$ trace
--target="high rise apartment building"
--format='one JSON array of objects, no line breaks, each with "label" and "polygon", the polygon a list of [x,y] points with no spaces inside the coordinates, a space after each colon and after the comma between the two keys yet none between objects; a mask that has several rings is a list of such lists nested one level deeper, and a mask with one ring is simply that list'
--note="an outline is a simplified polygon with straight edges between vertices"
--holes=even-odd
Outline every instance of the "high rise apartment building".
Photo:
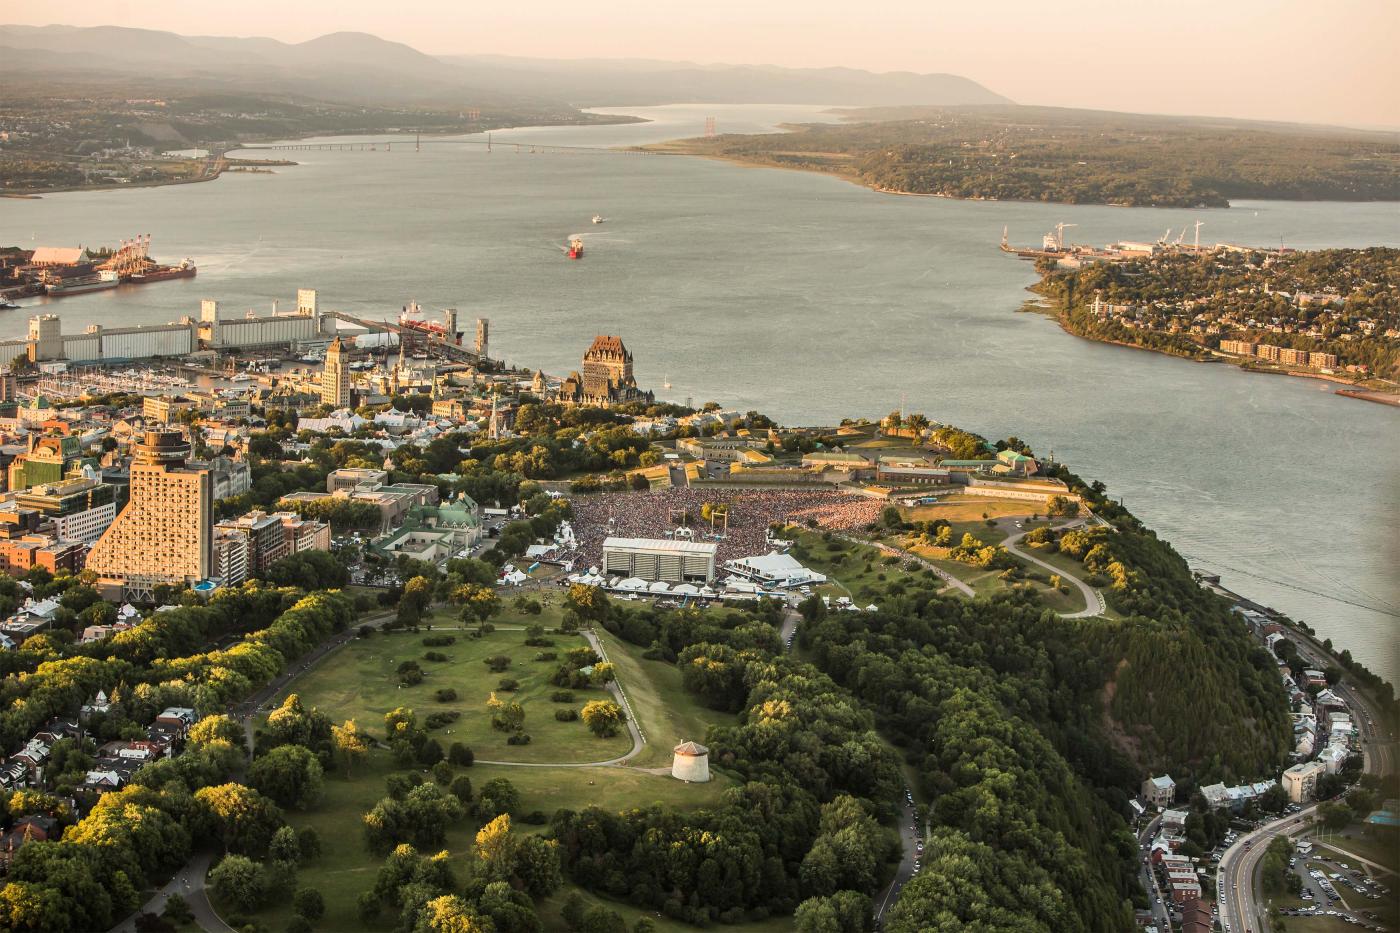
[{"label": "high rise apartment building", "polygon": [[150,598],[155,585],[188,583],[209,578],[211,567],[212,511],[212,481],[208,469],[190,467],[187,463],[191,450],[188,440],[180,433],[151,431],[133,445],[128,505],[92,548],[86,566],[97,574],[99,588],[109,592],[120,588],[133,598]]}]

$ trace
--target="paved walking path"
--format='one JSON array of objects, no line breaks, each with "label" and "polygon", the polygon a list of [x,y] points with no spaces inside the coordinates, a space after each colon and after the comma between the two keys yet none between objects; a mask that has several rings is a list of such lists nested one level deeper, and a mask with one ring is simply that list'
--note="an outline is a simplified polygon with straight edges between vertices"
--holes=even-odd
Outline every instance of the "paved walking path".
[{"label": "paved walking path", "polygon": [[[1085,602],[1086,608],[1077,612],[1069,613],[1057,613],[1061,618],[1072,619],[1100,616],[1106,612],[1106,606],[1102,594],[1075,576],[1015,546],[1025,536],[1026,531],[1022,530],[1011,534],[1000,544],[1011,554],[1052,573],[1071,583],[1078,588]],[[1058,527],[1057,530],[1063,531],[1078,523]]]}]

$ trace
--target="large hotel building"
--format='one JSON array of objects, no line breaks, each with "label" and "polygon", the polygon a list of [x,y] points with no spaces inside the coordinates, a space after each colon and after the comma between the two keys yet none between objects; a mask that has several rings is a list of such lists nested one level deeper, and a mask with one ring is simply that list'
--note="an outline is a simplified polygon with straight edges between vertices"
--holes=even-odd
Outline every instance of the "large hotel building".
[{"label": "large hotel building", "polygon": [[93,547],[85,565],[97,574],[99,590],[109,594],[118,590],[132,598],[150,598],[157,584],[184,584],[206,579],[211,575],[212,483],[209,470],[186,465],[192,449],[187,439],[178,432],[149,431],[132,448],[129,503]]}]

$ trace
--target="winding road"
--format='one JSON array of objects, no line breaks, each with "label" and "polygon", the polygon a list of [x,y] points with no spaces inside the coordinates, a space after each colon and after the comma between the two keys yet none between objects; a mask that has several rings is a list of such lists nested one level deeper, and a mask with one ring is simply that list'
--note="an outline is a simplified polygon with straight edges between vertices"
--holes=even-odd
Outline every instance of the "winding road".
[{"label": "winding road", "polygon": [[[1065,580],[1077,587],[1085,603],[1086,609],[1071,613],[1057,613],[1061,618],[1072,619],[1096,617],[1105,614],[1106,606],[1102,594],[1065,570],[1055,566],[1015,546],[1028,532],[1021,530],[1010,534],[1001,544],[1006,550],[1017,557]],[[1083,522],[1072,522],[1055,529],[1062,532]]]},{"label": "winding road", "polygon": [[[1279,835],[1296,836],[1310,828],[1317,808],[1316,803],[1297,813],[1272,821],[1241,837],[1222,856],[1217,873],[1217,894],[1223,927],[1231,933],[1262,933],[1268,929],[1267,904],[1259,901],[1255,892],[1259,876],[1259,867],[1270,841]],[[1365,772],[1383,775],[1394,772],[1397,759],[1392,737],[1373,726],[1380,711],[1366,696],[1344,682],[1333,688],[1353,711],[1353,721],[1360,733]],[[1289,634],[1303,658],[1321,667],[1330,662],[1321,648],[1298,632]]]}]

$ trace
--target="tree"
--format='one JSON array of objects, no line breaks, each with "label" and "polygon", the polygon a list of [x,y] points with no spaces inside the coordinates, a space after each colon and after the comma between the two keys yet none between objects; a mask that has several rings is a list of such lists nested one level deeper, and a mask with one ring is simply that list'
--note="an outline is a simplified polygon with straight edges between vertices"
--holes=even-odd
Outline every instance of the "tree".
[{"label": "tree", "polygon": [[289,826],[282,826],[274,833],[269,845],[268,856],[271,861],[291,865],[296,865],[302,861],[303,855],[300,843],[295,830]]},{"label": "tree", "polygon": [[347,779],[350,777],[354,764],[364,757],[369,747],[368,737],[360,731],[355,720],[345,720],[342,725],[332,727],[332,739],[334,748],[343,761]]},{"label": "tree", "polygon": [[490,586],[471,583],[464,583],[452,591],[452,600],[461,607],[461,618],[464,625],[475,623],[479,625],[488,621],[500,612],[501,602],[495,590]]},{"label": "tree", "polygon": [[293,912],[312,924],[321,919],[325,911],[325,903],[321,892],[312,888],[302,888],[297,890],[293,898]]},{"label": "tree", "polygon": [[592,700],[582,708],[581,717],[588,728],[598,737],[605,738],[615,736],[626,721],[626,717],[621,707],[613,700]]},{"label": "tree", "polygon": [[1317,812],[1317,819],[1328,831],[1338,831],[1345,828],[1352,820],[1353,816],[1351,808],[1344,802],[1329,801],[1321,804]]},{"label": "tree", "polygon": [[517,840],[510,833],[511,823],[509,813],[503,813],[492,820],[479,830],[475,838],[475,850],[478,860],[489,878],[496,880],[509,880],[514,871],[514,862]]},{"label": "tree", "polygon": [[488,933],[495,926],[483,923],[482,919],[465,899],[455,895],[443,895],[435,898],[427,902],[420,911],[416,929],[418,933]]},{"label": "tree", "polygon": [[249,783],[281,806],[305,810],[318,803],[323,790],[322,767],[316,755],[302,745],[285,745],[273,749],[253,762],[248,771]]},{"label": "tree", "polygon": [[228,855],[209,872],[210,887],[218,898],[246,911],[254,910],[260,906],[266,894],[266,884],[261,865],[242,855]]},{"label": "tree", "polygon": [[418,625],[432,601],[434,587],[429,579],[420,575],[408,580],[398,604],[395,623],[406,628]]},{"label": "tree", "polygon": [[384,719],[386,736],[387,740],[391,742],[397,738],[405,738],[416,730],[416,716],[412,708],[398,707],[385,714]]},{"label": "tree", "polygon": [[571,584],[564,602],[565,608],[572,610],[581,621],[599,626],[607,619],[611,607],[610,602],[601,588],[579,584]]},{"label": "tree", "polygon": [[499,700],[493,691],[489,697],[486,705],[491,717],[492,727],[497,730],[512,733],[519,733],[523,727],[524,710],[518,702],[511,701],[507,702]]},{"label": "tree", "polygon": [[193,922],[194,914],[187,901],[176,891],[168,895],[161,914],[162,918],[168,922],[178,927]]},{"label": "tree", "polygon": [[273,802],[254,789],[235,783],[200,788],[194,795],[205,831],[220,838],[225,851],[258,856],[266,852],[273,835],[283,824],[282,812]]}]

